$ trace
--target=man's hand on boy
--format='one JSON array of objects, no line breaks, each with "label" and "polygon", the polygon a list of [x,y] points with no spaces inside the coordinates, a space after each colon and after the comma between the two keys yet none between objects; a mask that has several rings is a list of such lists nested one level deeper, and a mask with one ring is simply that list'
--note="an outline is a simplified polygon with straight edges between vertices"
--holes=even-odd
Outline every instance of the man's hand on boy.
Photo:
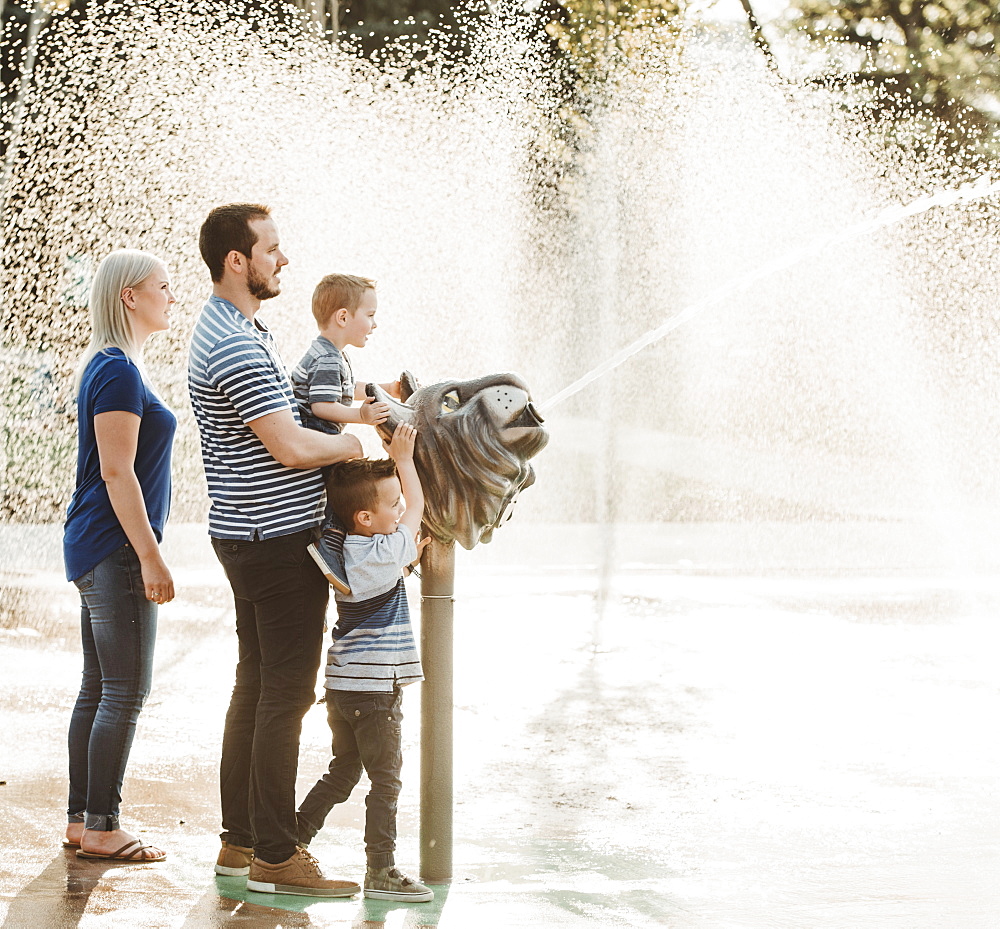
[{"label": "man's hand on boy", "polygon": [[372,397],[366,397],[360,407],[360,417],[362,423],[373,426],[379,425],[388,419],[390,411],[388,404],[381,402],[376,402]]},{"label": "man's hand on boy", "polygon": [[390,443],[382,442],[390,456],[397,464],[412,461],[417,431],[411,424],[401,421],[397,426],[394,432]]}]

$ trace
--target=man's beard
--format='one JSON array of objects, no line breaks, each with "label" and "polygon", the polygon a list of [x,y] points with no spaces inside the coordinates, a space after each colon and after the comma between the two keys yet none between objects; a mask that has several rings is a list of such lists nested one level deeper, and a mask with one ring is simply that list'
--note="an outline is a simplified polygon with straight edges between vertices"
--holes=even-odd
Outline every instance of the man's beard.
[{"label": "man's beard", "polygon": [[252,296],[260,300],[270,299],[276,297],[280,292],[280,287],[276,284],[272,286],[263,276],[257,273],[252,264],[248,264],[246,281],[249,292]]}]

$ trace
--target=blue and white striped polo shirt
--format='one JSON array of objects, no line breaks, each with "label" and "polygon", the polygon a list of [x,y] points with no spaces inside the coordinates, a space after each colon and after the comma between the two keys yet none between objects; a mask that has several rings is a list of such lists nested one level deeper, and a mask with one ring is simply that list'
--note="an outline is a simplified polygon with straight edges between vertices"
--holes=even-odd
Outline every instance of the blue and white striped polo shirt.
[{"label": "blue and white striped polo shirt", "polygon": [[417,554],[414,537],[408,528],[401,526],[391,535],[379,534],[369,537],[348,533],[344,543],[344,562],[351,595],[336,594],[338,621],[332,631],[332,644],[328,651],[325,684],[328,689],[359,692],[392,692],[395,685],[401,686],[423,680],[423,674],[410,617],[402,572],[403,566],[412,562]]},{"label": "blue and white striped polo shirt", "polygon": [[248,425],[257,418],[289,408],[298,421],[295,401],[286,371],[270,333],[261,323],[249,320],[233,304],[214,295],[207,302],[195,326],[190,347],[188,376],[189,392],[199,431],[210,500],[209,533],[214,538],[240,540],[265,539],[285,535],[314,526],[322,521],[324,488],[320,469],[291,469],[274,459]]}]

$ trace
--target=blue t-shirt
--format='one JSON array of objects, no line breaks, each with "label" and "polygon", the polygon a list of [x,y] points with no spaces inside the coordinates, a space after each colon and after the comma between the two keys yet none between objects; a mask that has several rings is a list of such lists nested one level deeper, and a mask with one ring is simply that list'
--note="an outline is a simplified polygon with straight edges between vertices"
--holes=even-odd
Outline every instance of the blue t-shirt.
[{"label": "blue t-shirt", "polygon": [[101,471],[93,418],[104,412],[121,411],[135,413],[140,419],[134,470],[140,485],[149,521],[157,541],[161,540],[170,505],[171,491],[170,462],[176,419],[171,410],[159,399],[146,382],[138,366],[118,348],[108,348],[96,355],[89,363],[82,377],[77,403],[79,440],[76,487],[67,512],[64,535],[64,557],[67,579],[74,580],[89,571],[128,541],[111,505]]}]

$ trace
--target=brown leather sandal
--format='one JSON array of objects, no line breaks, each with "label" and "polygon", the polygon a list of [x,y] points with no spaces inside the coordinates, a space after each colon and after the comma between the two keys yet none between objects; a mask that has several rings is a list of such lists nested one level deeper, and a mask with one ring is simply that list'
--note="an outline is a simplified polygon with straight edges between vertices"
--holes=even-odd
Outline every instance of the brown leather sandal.
[{"label": "brown leather sandal", "polygon": [[166,853],[158,849],[159,855],[152,857],[146,857],[141,854],[146,850],[157,848],[151,845],[144,845],[137,839],[128,843],[113,853],[98,853],[86,852],[81,848],[77,850],[76,854],[78,858],[118,861],[127,861],[139,863],[163,861],[166,857]]}]

